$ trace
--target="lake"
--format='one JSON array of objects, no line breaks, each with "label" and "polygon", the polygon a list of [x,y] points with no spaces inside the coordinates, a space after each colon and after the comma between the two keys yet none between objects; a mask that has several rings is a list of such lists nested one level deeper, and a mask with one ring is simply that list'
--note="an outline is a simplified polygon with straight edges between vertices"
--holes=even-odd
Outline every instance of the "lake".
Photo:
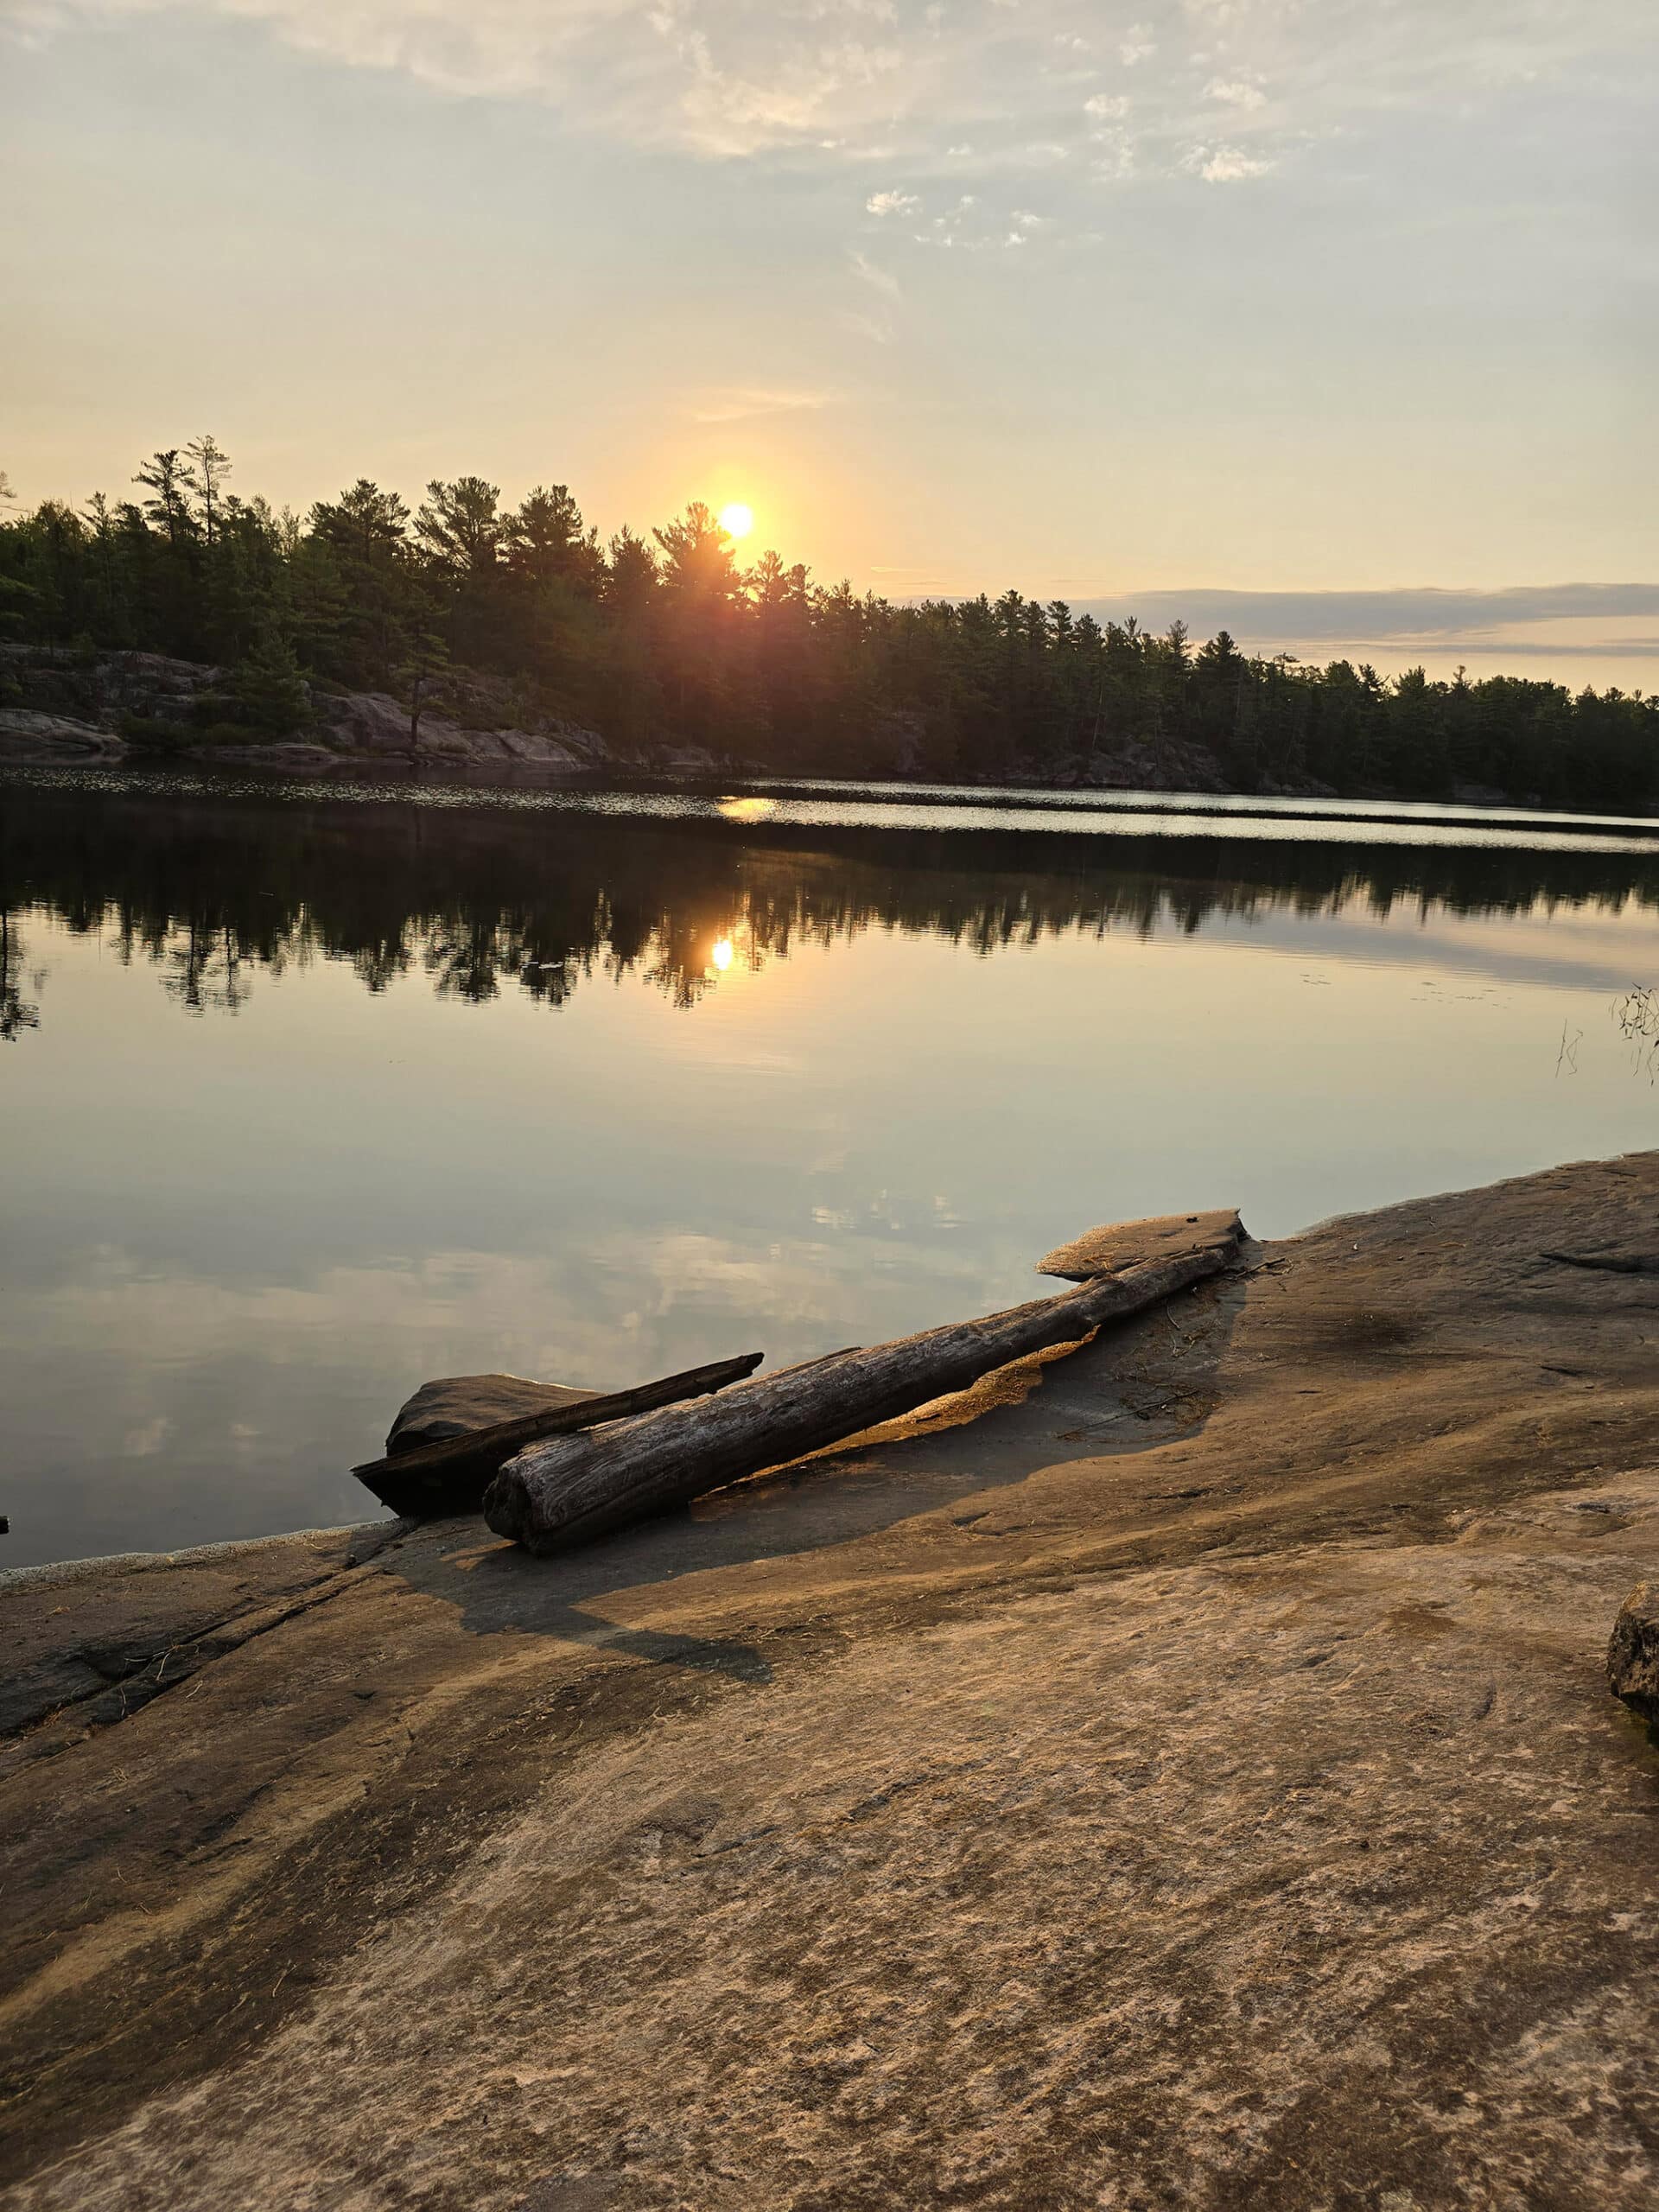
[{"label": "lake", "polygon": [[1255,1234],[1285,1235],[1332,1213],[1659,1141],[1653,1001],[1630,996],[1659,984],[1659,825],[1309,803],[771,785],[735,792],[485,792],[110,772],[13,772],[0,779],[0,1403],[1,1563],[154,1548],[373,1517],[348,1467],[378,1452],[397,1406],[428,1376],[493,1368],[604,1389],[748,1348],[779,1364],[1036,1295],[1033,1259],[1097,1221],[1236,1203]]}]

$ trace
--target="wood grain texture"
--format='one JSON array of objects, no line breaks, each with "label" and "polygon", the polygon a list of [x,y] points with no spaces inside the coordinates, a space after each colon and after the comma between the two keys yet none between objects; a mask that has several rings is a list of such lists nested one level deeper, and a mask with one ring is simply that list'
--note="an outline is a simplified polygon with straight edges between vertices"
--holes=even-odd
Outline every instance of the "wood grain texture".
[{"label": "wood grain texture", "polygon": [[1243,1238],[1243,1224],[1236,1209],[1214,1209],[1189,1214],[1157,1217],[1096,1227],[1037,1262],[1036,1272],[1079,1282],[1111,1274],[1141,1261],[1174,1258],[1185,1254],[1215,1249],[1230,1255]]},{"label": "wood grain texture", "polygon": [[478,1511],[487,1484],[504,1462],[538,1440],[567,1435],[599,1423],[612,1422],[718,1390],[751,1375],[765,1356],[757,1351],[709,1363],[616,1393],[591,1395],[367,1463],[352,1471],[387,1507],[408,1517],[424,1518]]},{"label": "wood grain texture", "polygon": [[1040,1350],[1086,1338],[1105,1322],[1127,1317],[1223,1268],[1233,1248],[1214,1245],[1129,1267],[1121,1273],[992,1315],[837,1355],[731,1389],[706,1404],[685,1405],[531,1446],[504,1465],[485,1495],[485,1517],[492,1529],[539,1553],[563,1548],[839,1441],[968,1386],[998,1367]]}]

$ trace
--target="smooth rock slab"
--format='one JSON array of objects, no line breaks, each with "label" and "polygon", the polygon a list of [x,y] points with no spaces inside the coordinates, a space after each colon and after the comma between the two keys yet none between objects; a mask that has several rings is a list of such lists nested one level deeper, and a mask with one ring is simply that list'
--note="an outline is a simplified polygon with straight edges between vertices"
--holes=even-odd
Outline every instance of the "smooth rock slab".
[{"label": "smooth rock slab", "polygon": [[[1620,1602],[1659,1562],[1659,1409],[1652,1279],[1541,1262],[1543,1249],[1631,1249],[1659,1217],[1659,1154],[1570,1168],[1328,1224],[1079,1351],[984,1379],[969,1397],[561,1557],[534,1560],[455,1524],[299,1541],[238,1561],[54,1573],[57,1586],[0,1587],[12,1640],[71,1657],[156,1640],[160,1693],[109,1726],[68,1706],[0,1747],[0,2202],[7,2212],[540,2212],[586,2197],[616,2212],[1654,2212],[1659,2190],[1659,1757],[1611,1705],[1603,1656]],[[172,1653],[214,1647],[242,1638],[181,1679]]]}]

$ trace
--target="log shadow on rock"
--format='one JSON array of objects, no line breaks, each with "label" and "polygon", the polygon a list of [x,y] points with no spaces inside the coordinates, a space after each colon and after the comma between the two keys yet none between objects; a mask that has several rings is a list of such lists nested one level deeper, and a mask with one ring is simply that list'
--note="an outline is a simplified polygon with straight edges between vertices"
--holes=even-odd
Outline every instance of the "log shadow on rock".
[{"label": "log shadow on rock", "polygon": [[1137,1224],[1142,1234],[1164,1232],[1166,1249],[1148,1259],[1122,1255],[1123,1237],[1099,1232],[1115,1249],[1098,1258],[1076,1246],[1041,1264],[1081,1281],[1063,1292],[747,1380],[702,1402],[683,1402],[532,1444],[505,1462],[484,1496],[487,1525],[540,1556],[556,1555],[655,1514],[818,1452],[972,1388],[997,1370],[1047,1350],[1078,1345],[1105,1327],[1156,1307],[1236,1262],[1243,1232],[1235,1213],[1219,1236],[1192,1215],[1172,1237],[1168,1222]]},{"label": "log shadow on rock", "polygon": [[462,1625],[474,1634],[523,1633],[616,1647],[656,1664],[700,1668],[753,1681],[766,1663],[753,1648],[629,1630],[582,1607],[615,1594],[762,1560],[785,1560],[877,1535],[903,1522],[1018,1488],[1034,1474],[1101,1462],[1101,1480],[1122,1484],[1137,1456],[1177,1437],[1198,1435],[1213,1409],[1219,1370],[1244,1300],[1244,1284],[1236,1276],[1212,1277],[1158,1307],[1105,1329],[1084,1344],[1045,1351],[997,1370],[970,1389],[821,1451],[556,1556],[538,1559],[480,1529],[475,1519],[432,1525],[428,1545],[400,1547],[385,1570],[456,1605]]}]

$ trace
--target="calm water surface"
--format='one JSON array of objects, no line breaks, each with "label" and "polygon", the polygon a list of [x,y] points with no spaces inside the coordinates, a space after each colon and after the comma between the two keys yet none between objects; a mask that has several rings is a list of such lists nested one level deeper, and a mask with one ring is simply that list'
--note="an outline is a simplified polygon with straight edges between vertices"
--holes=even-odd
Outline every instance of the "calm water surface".
[{"label": "calm water surface", "polygon": [[1236,1202],[1257,1234],[1283,1234],[1333,1212],[1659,1141],[1651,1040],[1620,1027],[1625,994],[1659,982],[1659,841],[1651,826],[1430,814],[1403,822],[1128,800],[1000,808],[978,793],[527,794],[335,789],[116,772],[15,774],[0,781],[0,1497],[7,1564],[365,1519],[374,1509],[345,1470],[375,1451],[400,1400],[429,1375],[495,1368],[605,1388],[747,1347],[781,1363],[1031,1295],[1033,1258],[1098,1220]]}]

